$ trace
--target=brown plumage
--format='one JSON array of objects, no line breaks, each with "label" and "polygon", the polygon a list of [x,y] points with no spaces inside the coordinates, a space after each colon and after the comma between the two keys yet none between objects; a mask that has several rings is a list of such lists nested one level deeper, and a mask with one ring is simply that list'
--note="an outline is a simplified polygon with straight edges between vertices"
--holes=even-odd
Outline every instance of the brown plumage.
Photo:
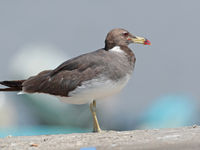
[{"label": "brown plumage", "polygon": [[25,80],[18,80],[14,81],[4,81],[0,82],[0,84],[6,86],[10,88],[4,88],[0,89],[0,91],[21,91],[22,89],[22,85]]},{"label": "brown plumage", "polygon": [[[112,29],[107,35],[105,42],[105,48],[89,53],[81,55],[75,58],[69,60],[65,62],[53,70],[44,71],[35,76],[31,77],[26,80],[10,81],[4,81],[0,82],[0,84],[9,87],[7,88],[0,89],[0,91],[21,91],[29,93],[46,93],[54,95],[65,96],[67,97],[69,92],[74,90],[84,82],[98,77],[102,74],[111,80],[116,81],[124,76],[134,68],[135,60],[136,60],[134,54],[128,46],[128,44],[133,43],[133,39],[137,39],[137,37],[132,35],[127,31],[123,29]],[[126,59],[119,56],[108,51],[116,46],[120,46],[118,47],[125,52],[126,56],[125,55]]]}]

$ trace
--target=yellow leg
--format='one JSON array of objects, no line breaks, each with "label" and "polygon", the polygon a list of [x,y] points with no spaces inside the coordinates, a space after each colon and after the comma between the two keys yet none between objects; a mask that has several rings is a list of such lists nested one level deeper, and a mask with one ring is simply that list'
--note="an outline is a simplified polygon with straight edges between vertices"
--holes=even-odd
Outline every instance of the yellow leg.
[{"label": "yellow leg", "polygon": [[92,114],[93,118],[93,132],[101,132],[101,131],[98,121],[96,114],[96,102],[94,99],[92,103],[90,103],[90,110]]}]

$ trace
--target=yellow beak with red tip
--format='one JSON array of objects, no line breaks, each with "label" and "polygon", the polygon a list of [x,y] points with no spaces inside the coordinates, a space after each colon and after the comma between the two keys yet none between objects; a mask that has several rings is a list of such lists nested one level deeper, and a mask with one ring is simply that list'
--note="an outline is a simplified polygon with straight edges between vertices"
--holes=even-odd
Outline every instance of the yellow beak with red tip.
[{"label": "yellow beak with red tip", "polygon": [[134,42],[134,43],[147,45],[151,45],[151,42],[145,38],[136,36],[136,37],[130,39]]}]

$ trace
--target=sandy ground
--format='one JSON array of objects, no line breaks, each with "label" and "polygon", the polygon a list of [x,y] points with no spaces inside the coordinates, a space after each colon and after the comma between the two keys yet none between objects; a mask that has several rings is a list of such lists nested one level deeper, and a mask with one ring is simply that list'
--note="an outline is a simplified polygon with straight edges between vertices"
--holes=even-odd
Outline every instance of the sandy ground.
[{"label": "sandy ground", "polygon": [[195,125],[192,127],[187,127],[171,129],[166,129],[144,130],[139,130],[119,132],[111,131],[104,131],[101,133],[87,133],[77,134],[55,135],[29,136],[19,137],[12,137],[0,138],[0,150],[80,150],[81,148],[94,147],[98,150],[161,150],[159,149],[166,150],[170,149],[181,150],[200,150],[200,127]]}]

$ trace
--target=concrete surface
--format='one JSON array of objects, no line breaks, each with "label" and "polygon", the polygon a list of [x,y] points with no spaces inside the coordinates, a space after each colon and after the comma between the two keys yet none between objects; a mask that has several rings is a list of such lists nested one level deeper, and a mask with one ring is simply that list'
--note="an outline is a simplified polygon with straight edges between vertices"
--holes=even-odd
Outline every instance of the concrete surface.
[{"label": "concrete surface", "polygon": [[200,150],[200,127],[195,125],[191,127],[176,128],[174,129],[165,129],[143,130],[125,131],[121,132],[111,131],[105,131],[101,133],[87,133],[77,134],[55,135],[29,136],[23,137],[12,137],[0,138],[0,150],[60,150],[80,150],[80,148],[91,147],[96,147],[97,150],[156,150],[160,149],[165,150],[169,149],[182,150]]}]

